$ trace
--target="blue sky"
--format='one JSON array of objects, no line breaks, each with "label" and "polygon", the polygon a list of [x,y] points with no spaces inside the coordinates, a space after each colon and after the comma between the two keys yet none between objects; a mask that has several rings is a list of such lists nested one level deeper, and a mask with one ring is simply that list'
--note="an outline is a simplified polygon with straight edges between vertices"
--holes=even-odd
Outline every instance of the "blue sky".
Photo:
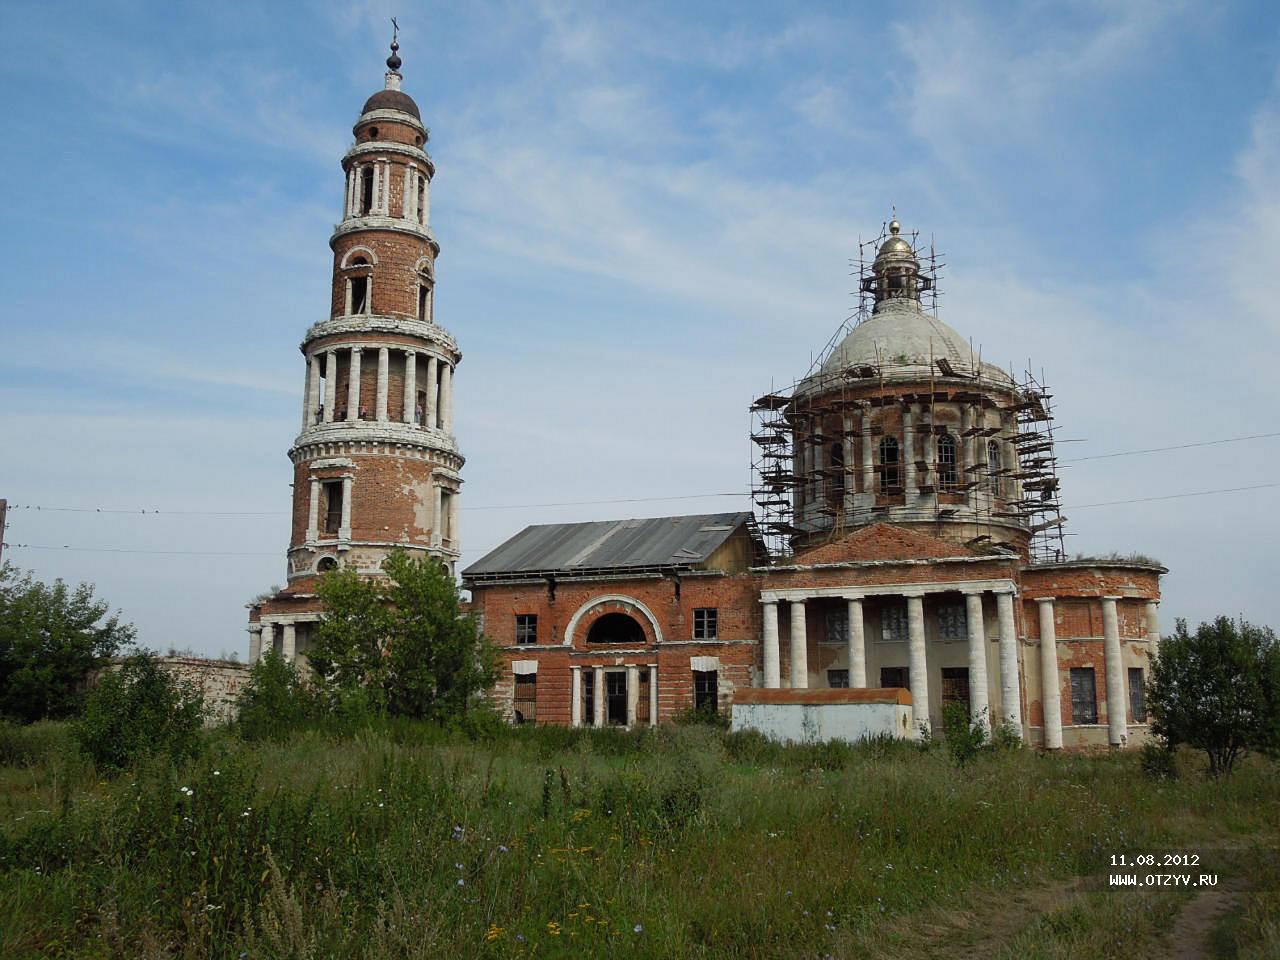
[{"label": "blue sky", "polygon": [[[43,577],[93,581],[153,647],[188,647],[209,655],[247,649],[244,603],[283,577],[290,475],[286,454],[301,417],[301,334],[328,310],[329,235],[342,201],[340,159],[361,103],[381,85],[390,15],[400,17],[404,80],[432,131],[434,228],[442,244],[436,316],[461,342],[456,428],[467,462],[462,534],[468,563],[529,523],[736,509],[745,497],[496,509],[508,505],[722,493],[748,486],[747,403],[762,390],[797,379],[852,309],[849,261],[894,205],[946,255],[941,316],[1001,365],[1041,369],[1054,391],[1064,459],[1274,432],[1280,323],[1280,15],[1273,4],[1104,3],[826,5],[730,4],[53,4],[0,7],[0,97],[11,133],[0,144],[5,180],[0,368],[0,494],[21,505],[163,511],[158,515],[11,510],[9,558]],[[1071,551],[1152,553],[1169,565],[1163,617],[1204,618],[1222,612],[1280,626],[1274,579],[1278,488],[1105,507],[1098,503],[1276,482],[1280,437],[1068,464],[1063,473]],[[230,517],[180,515],[181,510],[261,513]]]}]

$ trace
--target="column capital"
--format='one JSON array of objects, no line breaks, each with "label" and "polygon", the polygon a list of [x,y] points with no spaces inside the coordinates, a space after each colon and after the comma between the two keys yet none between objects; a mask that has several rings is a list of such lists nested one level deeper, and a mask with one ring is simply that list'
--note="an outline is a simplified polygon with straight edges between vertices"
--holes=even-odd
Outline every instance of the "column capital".
[{"label": "column capital", "polygon": [[917,588],[915,589],[907,589],[900,591],[900,595],[908,599],[914,599],[923,600],[926,593],[924,589]]},{"label": "column capital", "polygon": [[579,665],[570,665],[571,671],[576,672],[580,672],[583,666]]},{"label": "column capital", "polygon": [[1054,603],[1057,598],[1053,597],[1037,597],[1033,598],[1037,603],[1042,604],[1050,604]]},{"label": "column capital", "polygon": [[247,630],[251,633],[261,633],[263,626],[261,622],[247,624]]},{"label": "column capital", "polygon": [[1127,598],[1117,595],[1105,595],[1100,598],[1106,601],[1117,601],[1122,600]]},{"label": "column capital", "polygon": [[772,596],[764,596],[762,595],[759,600],[760,603],[764,605],[775,605],[779,603],[779,598]]},{"label": "column capital", "polygon": [[961,590],[961,593],[967,597],[972,596],[981,596],[986,593],[991,591],[985,588],[969,588]]},{"label": "column capital", "polygon": [[860,602],[866,599],[866,595],[861,593],[846,593],[841,595],[843,599],[850,602]]}]

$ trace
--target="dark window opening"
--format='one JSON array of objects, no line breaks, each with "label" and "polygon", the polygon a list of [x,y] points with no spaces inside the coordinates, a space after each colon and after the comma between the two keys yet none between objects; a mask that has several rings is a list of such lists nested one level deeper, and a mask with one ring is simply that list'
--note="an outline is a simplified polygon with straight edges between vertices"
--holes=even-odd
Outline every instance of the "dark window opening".
[{"label": "dark window opening", "polygon": [[899,451],[898,441],[892,437],[883,437],[879,442],[880,465],[880,493],[885,494],[895,492],[899,490],[901,486]]},{"label": "dark window opening", "polygon": [[1147,723],[1147,713],[1145,703],[1145,681],[1143,668],[1139,667],[1128,668],[1130,709],[1133,723]]},{"label": "dark window opening", "polygon": [[612,671],[605,674],[606,708],[606,723],[612,725],[626,725],[627,716],[627,676],[625,672],[619,671]]},{"label": "dark window opening", "polygon": [[370,139],[376,139],[378,135],[378,127],[370,127],[368,130],[368,135]]},{"label": "dark window opening", "polygon": [[515,614],[515,640],[517,644],[535,644],[537,640],[537,616],[533,614]]},{"label": "dark window opening", "polygon": [[1096,697],[1095,670],[1090,667],[1071,668],[1071,715],[1073,724],[1096,724],[1098,720]]},{"label": "dark window opening", "polygon": [[645,642],[644,633],[639,623],[629,616],[621,613],[609,613],[599,618],[591,627],[587,636],[587,642],[591,644],[627,644],[641,647]]},{"label": "dark window opening", "polygon": [[415,423],[420,426],[425,424],[427,393],[423,390],[418,390],[415,411]]},{"label": "dark window opening", "polygon": [[520,674],[515,676],[514,693],[514,719],[517,724],[536,724],[537,713],[536,706],[536,684],[537,674]]},{"label": "dark window opening", "polygon": [[693,640],[713,640],[718,638],[718,608],[695,608],[694,615]]},{"label": "dark window opening", "polygon": [[425,224],[426,218],[426,196],[427,182],[425,176],[419,176],[417,185],[418,197],[417,209],[419,221]]},{"label": "dark window opening", "polygon": [[962,703],[967,711],[970,705],[969,674],[968,668],[942,668],[941,672],[942,688],[942,705],[944,709],[952,703]]},{"label": "dark window opening", "polygon": [[351,315],[358,315],[368,313],[368,307],[369,277],[365,276],[351,278]]},{"label": "dark window opening", "polygon": [[830,467],[833,472],[832,479],[832,488],[834,493],[843,494],[846,485],[845,466],[843,446],[841,443],[834,443],[830,449]]},{"label": "dark window opening", "polygon": [[938,476],[938,485],[943,490],[953,490],[958,486],[957,471],[957,447],[955,439],[948,433],[944,433],[938,440],[937,446],[938,460],[937,464]]},{"label": "dark window opening", "polygon": [[839,689],[849,688],[849,671],[846,669],[831,669],[827,671],[828,688]]},{"label": "dark window opening", "polygon": [[637,725],[647,725],[651,722],[650,709],[650,679],[648,667],[641,667],[637,673],[639,689],[637,698],[636,721]]},{"label": "dark window opening", "polygon": [[1001,450],[997,441],[991,439],[987,446],[988,476],[988,482],[992,493],[997,496],[1001,496]]},{"label": "dark window opening", "polygon": [[718,671],[693,671],[694,681],[694,708],[696,712],[718,713]]},{"label": "dark window opening", "polygon": [[359,215],[367,215],[373,208],[373,169],[370,165],[361,169],[360,178],[360,198]]},{"label": "dark window opening", "polygon": [[320,559],[317,565],[317,571],[322,573],[333,570],[337,568],[337,562],[335,558],[331,557],[325,557]]},{"label": "dark window opening", "polygon": [[424,284],[419,284],[418,291],[418,298],[417,315],[419,320],[426,321],[430,320],[429,312],[430,298],[430,288]]},{"label": "dark window opening", "polygon": [[323,520],[322,529],[325,534],[331,536],[337,536],[340,528],[343,509],[343,483],[338,481],[323,483],[325,515]]},{"label": "dark window opening", "polygon": [[905,667],[882,667],[880,675],[880,687],[885,688],[897,688],[909,690],[909,669]]},{"label": "dark window opening", "polygon": [[584,668],[582,672],[582,695],[581,714],[584,725],[595,726],[594,701],[594,671],[590,668]]}]

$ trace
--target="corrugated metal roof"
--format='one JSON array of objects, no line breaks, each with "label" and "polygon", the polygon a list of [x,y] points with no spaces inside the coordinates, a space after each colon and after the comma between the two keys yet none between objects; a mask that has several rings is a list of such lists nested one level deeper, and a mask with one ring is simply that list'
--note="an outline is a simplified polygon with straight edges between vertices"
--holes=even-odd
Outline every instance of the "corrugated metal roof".
[{"label": "corrugated metal roof", "polygon": [[692,566],[706,559],[752,516],[749,512],[530,526],[463,571],[463,578],[524,573],[576,572],[586,570]]}]

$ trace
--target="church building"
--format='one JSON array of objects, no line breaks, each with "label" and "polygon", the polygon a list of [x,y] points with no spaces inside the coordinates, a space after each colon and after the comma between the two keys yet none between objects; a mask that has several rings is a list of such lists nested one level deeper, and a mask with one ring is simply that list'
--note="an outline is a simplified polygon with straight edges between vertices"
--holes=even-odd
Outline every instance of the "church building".
[{"label": "church building", "polygon": [[[754,400],[751,510],[703,515],[529,526],[460,573],[474,613],[501,652],[500,678],[490,696],[512,722],[599,726],[656,724],[695,710],[726,712],[738,701],[785,696],[800,704],[875,698],[909,706],[915,736],[938,727],[948,704],[962,703],[971,718],[1048,748],[1132,743],[1146,736],[1145,679],[1158,639],[1161,565],[1145,559],[1068,559],[1064,549],[1050,393],[1029,374],[1020,380],[978,357],[966,339],[936,317],[936,268],[894,219],[861,266],[859,313],[793,387]],[[453,382],[462,353],[433,311],[438,244],[430,227],[431,162],[419,106],[404,92],[395,42],[382,89],[366,100],[342,160],[341,219],[329,240],[333,255],[331,311],[305,331],[301,426],[291,448],[293,503],[287,584],[249,607],[250,661],[273,649],[302,664],[322,608],[314,592],[318,575],[341,563],[375,577],[390,549],[434,557],[456,574],[461,545],[457,516],[464,460],[453,432]]]}]

